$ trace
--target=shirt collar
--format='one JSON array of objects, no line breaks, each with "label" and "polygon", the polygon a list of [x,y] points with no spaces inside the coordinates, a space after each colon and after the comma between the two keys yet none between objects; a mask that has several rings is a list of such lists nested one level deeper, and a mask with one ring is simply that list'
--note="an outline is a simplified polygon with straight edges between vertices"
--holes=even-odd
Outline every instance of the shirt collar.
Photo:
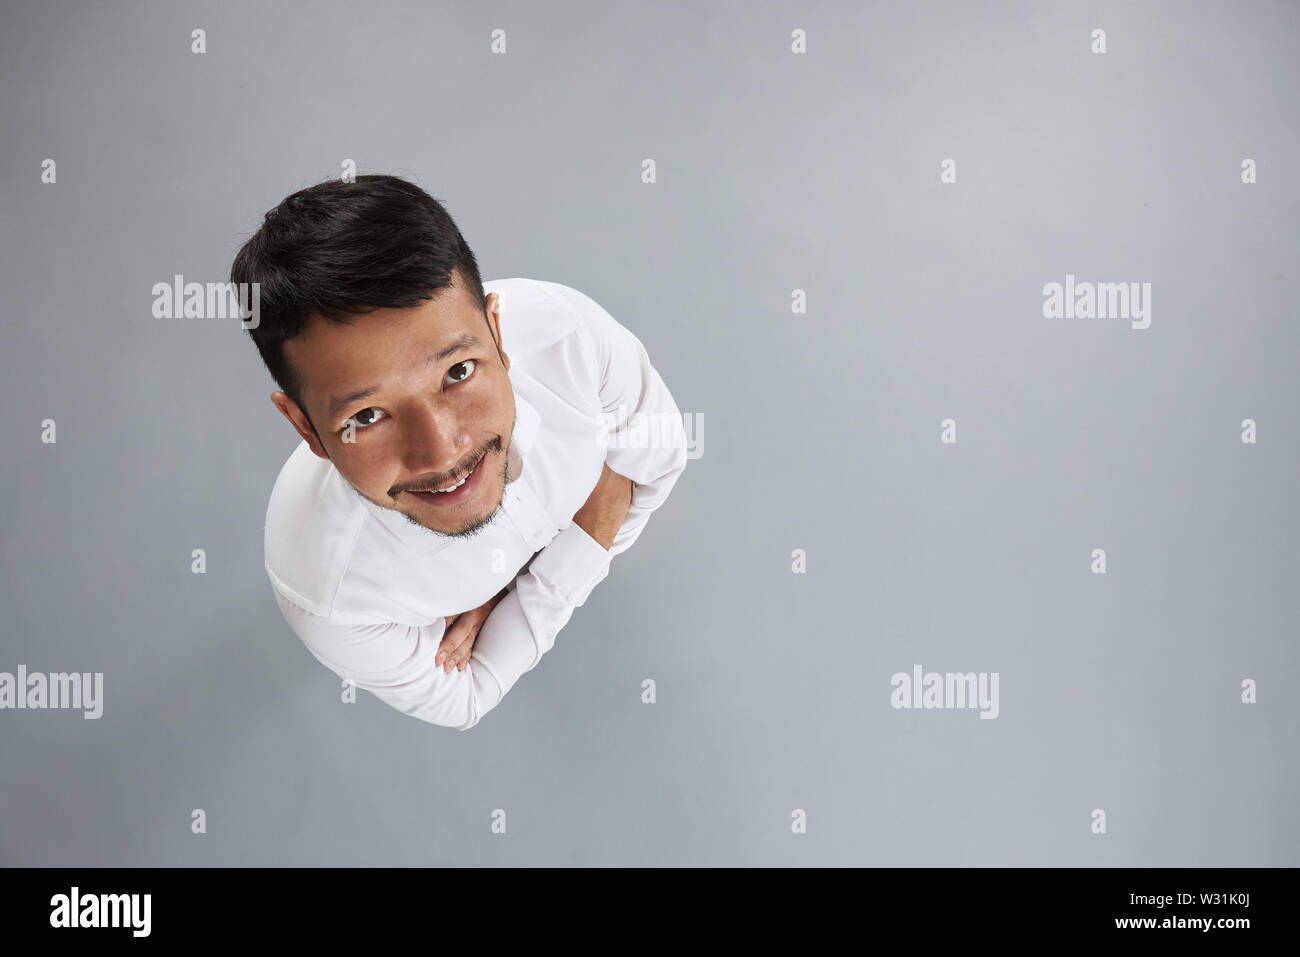
[{"label": "shirt collar", "polygon": [[[400,540],[408,546],[426,553],[442,549],[453,543],[455,539],[434,532],[409,520],[406,516],[392,509],[380,506],[363,497],[357,496],[371,515],[383,524]],[[506,508],[512,495],[518,493],[511,488],[518,475],[510,478],[515,469],[513,460],[517,457],[519,470],[522,470],[528,452],[532,449],[540,428],[540,414],[519,392],[512,384],[516,413],[512,435],[509,445],[512,452],[512,463],[508,465],[508,481],[502,508]]]},{"label": "shirt collar", "polygon": [[516,410],[516,418],[512,440],[514,445],[522,455],[530,451],[535,441],[540,425],[540,415],[532,405],[512,386]]}]

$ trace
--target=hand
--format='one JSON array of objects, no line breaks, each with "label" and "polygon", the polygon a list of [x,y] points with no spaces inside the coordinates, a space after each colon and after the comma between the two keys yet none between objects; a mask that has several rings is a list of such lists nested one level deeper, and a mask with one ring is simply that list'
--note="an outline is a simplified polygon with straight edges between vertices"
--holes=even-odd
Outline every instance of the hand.
[{"label": "hand", "polygon": [[453,666],[462,671],[467,665],[475,641],[483,623],[508,591],[504,588],[480,607],[446,618],[444,635],[435,659],[436,663],[444,666],[444,673],[449,673]]},{"label": "hand", "polygon": [[634,484],[630,479],[611,470],[607,465],[603,465],[601,475],[595,487],[584,504],[574,516],[573,521],[605,549],[609,550],[618,531],[624,522],[631,504]]}]

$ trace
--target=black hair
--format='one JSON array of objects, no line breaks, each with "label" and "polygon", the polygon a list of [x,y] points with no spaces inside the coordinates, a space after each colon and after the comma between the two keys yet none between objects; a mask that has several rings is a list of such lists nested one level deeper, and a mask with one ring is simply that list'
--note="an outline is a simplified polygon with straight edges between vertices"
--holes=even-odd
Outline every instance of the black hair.
[{"label": "black hair", "polygon": [[332,179],[291,194],[266,214],[262,225],[237,253],[231,268],[231,283],[259,283],[258,324],[247,329],[266,367],[280,389],[308,414],[301,399],[301,384],[284,356],[283,342],[300,334],[311,315],[348,325],[355,316],[383,308],[411,308],[462,282],[487,319],[486,298],[475,257],[447,210],[419,186],[391,175],[358,175],[353,182]]}]

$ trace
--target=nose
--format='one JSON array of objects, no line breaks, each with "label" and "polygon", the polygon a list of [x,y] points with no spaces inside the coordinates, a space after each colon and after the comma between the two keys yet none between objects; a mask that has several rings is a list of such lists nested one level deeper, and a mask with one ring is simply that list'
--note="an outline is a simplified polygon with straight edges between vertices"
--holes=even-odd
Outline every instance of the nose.
[{"label": "nose", "polygon": [[452,476],[463,465],[471,450],[471,437],[468,429],[449,412],[429,406],[422,406],[413,414],[408,416],[400,437],[403,444],[403,464],[409,473],[427,477]]}]

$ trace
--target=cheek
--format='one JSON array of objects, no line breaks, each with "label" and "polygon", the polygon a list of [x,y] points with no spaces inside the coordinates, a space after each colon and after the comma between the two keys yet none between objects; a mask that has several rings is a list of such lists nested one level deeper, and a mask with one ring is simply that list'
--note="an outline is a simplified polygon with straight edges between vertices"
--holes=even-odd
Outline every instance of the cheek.
[{"label": "cheek", "polygon": [[500,383],[488,383],[484,382],[483,387],[465,395],[459,411],[466,416],[466,421],[495,422],[501,417],[503,408],[509,405],[510,400],[508,391],[503,397]]},{"label": "cheek", "polygon": [[353,444],[341,444],[334,458],[336,466],[354,486],[367,491],[385,493],[396,481],[400,470],[400,463],[390,442],[378,441],[360,441]]},{"label": "cheek", "polygon": [[492,383],[492,388],[482,388],[472,395],[466,394],[457,408],[460,423],[467,434],[472,437],[474,446],[480,445],[486,437],[500,437],[503,450],[509,438],[515,412],[509,382]]}]

